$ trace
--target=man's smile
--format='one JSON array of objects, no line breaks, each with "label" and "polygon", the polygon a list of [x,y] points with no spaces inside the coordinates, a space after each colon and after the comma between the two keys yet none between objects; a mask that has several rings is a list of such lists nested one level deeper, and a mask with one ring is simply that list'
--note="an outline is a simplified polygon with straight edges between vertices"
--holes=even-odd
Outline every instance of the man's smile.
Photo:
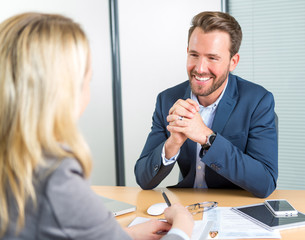
[{"label": "man's smile", "polygon": [[211,79],[213,77],[200,77],[196,75],[194,75],[195,79],[199,81],[207,81]]}]

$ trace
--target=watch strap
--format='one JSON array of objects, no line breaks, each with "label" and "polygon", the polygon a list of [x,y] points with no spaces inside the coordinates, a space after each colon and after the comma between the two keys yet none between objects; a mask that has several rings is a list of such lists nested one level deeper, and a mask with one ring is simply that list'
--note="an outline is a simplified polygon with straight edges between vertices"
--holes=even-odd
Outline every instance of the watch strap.
[{"label": "watch strap", "polygon": [[215,139],[217,134],[214,132],[207,137],[207,142],[204,144],[203,144],[199,154],[200,157],[202,158],[204,154],[203,153],[208,150],[213,143]]}]

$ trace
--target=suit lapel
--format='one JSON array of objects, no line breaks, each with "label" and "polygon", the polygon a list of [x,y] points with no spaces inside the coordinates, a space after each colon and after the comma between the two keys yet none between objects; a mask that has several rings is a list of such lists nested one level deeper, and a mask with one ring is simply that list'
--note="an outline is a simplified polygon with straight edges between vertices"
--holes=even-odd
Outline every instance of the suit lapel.
[{"label": "suit lapel", "polygon": [[188,84],[188,86],[185,92],[185,94],[183,98],[185,100],[189,98],[191,98],[191,91],[190,84]]},{"label": "suit lapel", "polygon": [[[237,88],[236,77],[233,75],[229,74],[229,79],[227,87],[223,96],[217,108],[213,122],[212,127],[213,131],[217,132],[222,133],[223,130],[232,112],[236,105],[238,97],[238,92]],[[221,181],[225,182],[222,184],[227,184],[226,181],[213,170],[209,167],[205,167],[205,177],[207,185],[209,188],[214,187],[221,185],[220,182]]]},{"label": "suit lapel", "polygon": [[237,102],[238,94],[235,76],[229,74],[229,79],[227,87],[225,92],[217,108],[216,112],[212,126],[212,129],[216,132],[217,132],[221,133]]}]

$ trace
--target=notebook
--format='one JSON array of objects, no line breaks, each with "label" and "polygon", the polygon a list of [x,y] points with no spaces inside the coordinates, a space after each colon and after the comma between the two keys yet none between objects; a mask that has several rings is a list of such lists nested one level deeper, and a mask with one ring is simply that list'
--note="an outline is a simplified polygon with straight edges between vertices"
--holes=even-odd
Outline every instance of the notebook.
[{"label": "notebook", "polygon": [[108,198],[100,196],[102,200],[102,201],[106,208],[114,214],[114,216],[118,216],[124,214],[135,211],[137,206],[120,201]]},{"label": "notebook", "polygon": [[277,217],[272,214],[272,213],[264,203],[259,203],[261,204],[257,204],[231,208],[235,211],[245,217],[264,227],[269,230],[279,229],[279,230],[297,227],[300,227],[305,226],[305,215],[299,211],[297,216],[281,217]]}]

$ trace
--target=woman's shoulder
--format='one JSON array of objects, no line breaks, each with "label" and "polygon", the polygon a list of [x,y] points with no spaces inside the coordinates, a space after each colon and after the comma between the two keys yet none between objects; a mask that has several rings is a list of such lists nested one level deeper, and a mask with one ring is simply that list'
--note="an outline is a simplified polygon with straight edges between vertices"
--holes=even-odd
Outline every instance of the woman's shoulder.
[{"label": "woman's shoulder", "polygon": [[73,182],[82,182],[84,183],[88,181],[84,177],[81,165],[79,163],[76,159],[72,158],[66,158],[60,159],[49,155],[45,155],[43,164],[37,167],[34,173],[34,183],[36,190],[39,194],[46,195],[50,189],[51,191],[54,185],[64,186],[68,183],[73,184]]},{"label": "woman's shoulder", "polygon": [[80,164],[76,159],[71,157],[72,158],[65,158],[61,160],[59,160],[55,158],[50,158],[46,159],[46,161],[49,166],[50,167],[47,168],[52,169],[52,165],[55,168],[53,174],[51,175],[56,175],[56,177],[61,177],[59,176],[66,177],[72,177],[76,175],[78,177],[84,178],[82,168]]},{"label": "woman's shoulder", "polygon": [[[88,180],[84,178],[83,171],[81,166],[79,162],[74,158],[69,158],[59,159],[48,155],[45,159],[45,166],[39,171],[39,177],[43,180],[39,182],[45,182],[43,188],[45,194],[50,196],[54,194],[54,190],[58,194],[69,194],[71,188],[73,189],[78,188],[79,191],[83,191],[88,190],[89,186]],[[70,193],[73,194],[73,192]]]},{"label": "woman's shoulder", "polygon": [[[44,185],[41,189],[40,222],[40,226],[39,230],[42,235],[46,233],[55,238],[84,239],[97,239],[92,236],[99,236],[101,239],[104,233],[105,235],[108,229],[113,229],[118,230],[119,228],[112,215],[103,205],[101,199],[92,190],[88,181],[83,176],[81,167],[77,160],[72,158],[68,158],[58,161],[50,157],[46,160],[55,168],[45,181]],[[120,231],[119,230],[121,236],[125,232]]]}]

